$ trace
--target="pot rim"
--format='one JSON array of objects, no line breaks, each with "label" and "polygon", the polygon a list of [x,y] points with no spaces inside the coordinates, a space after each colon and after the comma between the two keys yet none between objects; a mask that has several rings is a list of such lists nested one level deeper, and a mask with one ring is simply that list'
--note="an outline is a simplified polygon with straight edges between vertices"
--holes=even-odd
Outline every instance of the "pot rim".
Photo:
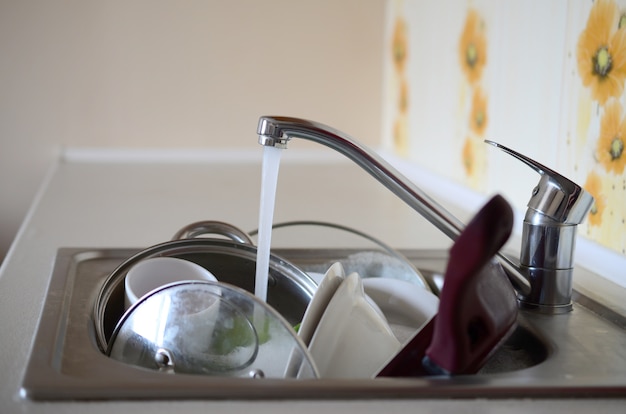
[{"label": "pot rim", "polygon": [[[243,259],[256,261],[257,247],[253,245],[229,240],[210,238],[194,238],[192,239],[173,240],[154,245],[138,252],[121,263],[106,279],[100,289],[94,303],[93,314],[97,346],[103,351],[108,348],[108,342],[104,327],[105,313],[113,292],[124,282],[128,270],[138,262],[148,258],[173,256],[185,253],[223,253]],[[318,284],[304,271],[281,257],[270,253],[270,270],[295,280],[312,297]]]}]

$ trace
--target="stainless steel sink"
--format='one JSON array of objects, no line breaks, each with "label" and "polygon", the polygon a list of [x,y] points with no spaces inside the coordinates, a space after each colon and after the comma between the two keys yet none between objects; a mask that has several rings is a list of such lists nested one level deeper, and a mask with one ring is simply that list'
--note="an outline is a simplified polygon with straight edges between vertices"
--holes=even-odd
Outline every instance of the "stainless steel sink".
[{"label": "stainless steel sink", "polygon": [[[41,319],[22,386],[22,396],[33,400],[206,399],[330,399],[417,398],[614,397],[626,395],[626,319],[575,291],[573,312],[550,316],[520,311],[517,330],[489,361],[477,375],[449,377],[439,376],[416,378],[382,378],[366,380],[283,380],[213,377],[189,375],[173,375],[130,366],[108,358],[97,345],[92,309],[100,288],[109,274],[121,263],[135,253],[135,249],[62,248],[58,253]],[[446,251],[404,250],[403,254],[418,268],[435,288],[442,277],[447,259]],[[275,253],[306,271],[344,256],[346,252],[331,250],[279,249]]]}]

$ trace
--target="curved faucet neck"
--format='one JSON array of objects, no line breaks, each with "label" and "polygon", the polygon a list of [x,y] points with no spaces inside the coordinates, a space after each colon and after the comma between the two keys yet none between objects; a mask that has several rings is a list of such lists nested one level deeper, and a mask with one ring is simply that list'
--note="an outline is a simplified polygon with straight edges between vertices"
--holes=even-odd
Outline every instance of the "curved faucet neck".
[{"label": "curved faucet neck", "polygon": [[[366,171],[451,239],[456,240],[464,227],[463,223],[387,162],[373,151],[346,134],[316,122],[297,118],[277,116],[264,116],[259,119],[257,131],[260,145],[286,148],[290,139],[299,138],[319,143],[342,154]],[[505,270],[520,298],[527,297],[533,290],[529,281],[518,265],[498,251],[497,258]]]},{"label": "curved faucet neck", "polygon": [[317,122],[288,117],[273,117],[265,116],[260,118],[258,130],[260,144],[283,148],[287,148],[288,141],[293,138],[300,138],[319,143],[342,154],[365,170],[454,241],[465,227],[463,223],[404,176],[376,153],[349,136],[341,132]]}]

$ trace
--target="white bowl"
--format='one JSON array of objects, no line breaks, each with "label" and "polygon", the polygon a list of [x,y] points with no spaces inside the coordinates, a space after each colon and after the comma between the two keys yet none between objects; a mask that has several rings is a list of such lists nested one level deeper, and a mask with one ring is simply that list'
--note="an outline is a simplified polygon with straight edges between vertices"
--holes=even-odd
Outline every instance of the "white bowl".
[{"label": "white bowl", "polygon": [[155,257],[140,261],[129,270],[125,278],[125,308],[128,309],[142,297],[148,293],[164,285],[175,282],[191,280],[210,281],[217,281],[214,275],[206,269],[197,264],[187,260],[170,257]]}]

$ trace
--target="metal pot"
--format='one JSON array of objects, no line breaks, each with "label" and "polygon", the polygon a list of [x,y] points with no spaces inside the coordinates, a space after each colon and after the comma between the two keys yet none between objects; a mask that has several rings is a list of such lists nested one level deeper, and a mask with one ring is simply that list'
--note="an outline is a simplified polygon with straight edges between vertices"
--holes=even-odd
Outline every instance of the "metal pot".
[{"label": "metal pot", "polygon": [[[231,284],[250,292],[254,292],[257,249],[246,233],[229,224],[216,221],[204,221],[190,224],[176,233],[173,240],[150,247],[137,253],[118,266],[108,277],[101,288],[95,301],[94,316],[97,344],[104,353],[114,329],[124,312],[124,279],[129,269],[141,260],[154,257],[173,257],[189,260],[209,270],[219,281]],[[305,272],[278,256],[270,255],[269,276],[267,302],[292,325],[299,323],[317,287],[316,283]],[[229,238],[196,238],[207,234],[223,236]]]}]

